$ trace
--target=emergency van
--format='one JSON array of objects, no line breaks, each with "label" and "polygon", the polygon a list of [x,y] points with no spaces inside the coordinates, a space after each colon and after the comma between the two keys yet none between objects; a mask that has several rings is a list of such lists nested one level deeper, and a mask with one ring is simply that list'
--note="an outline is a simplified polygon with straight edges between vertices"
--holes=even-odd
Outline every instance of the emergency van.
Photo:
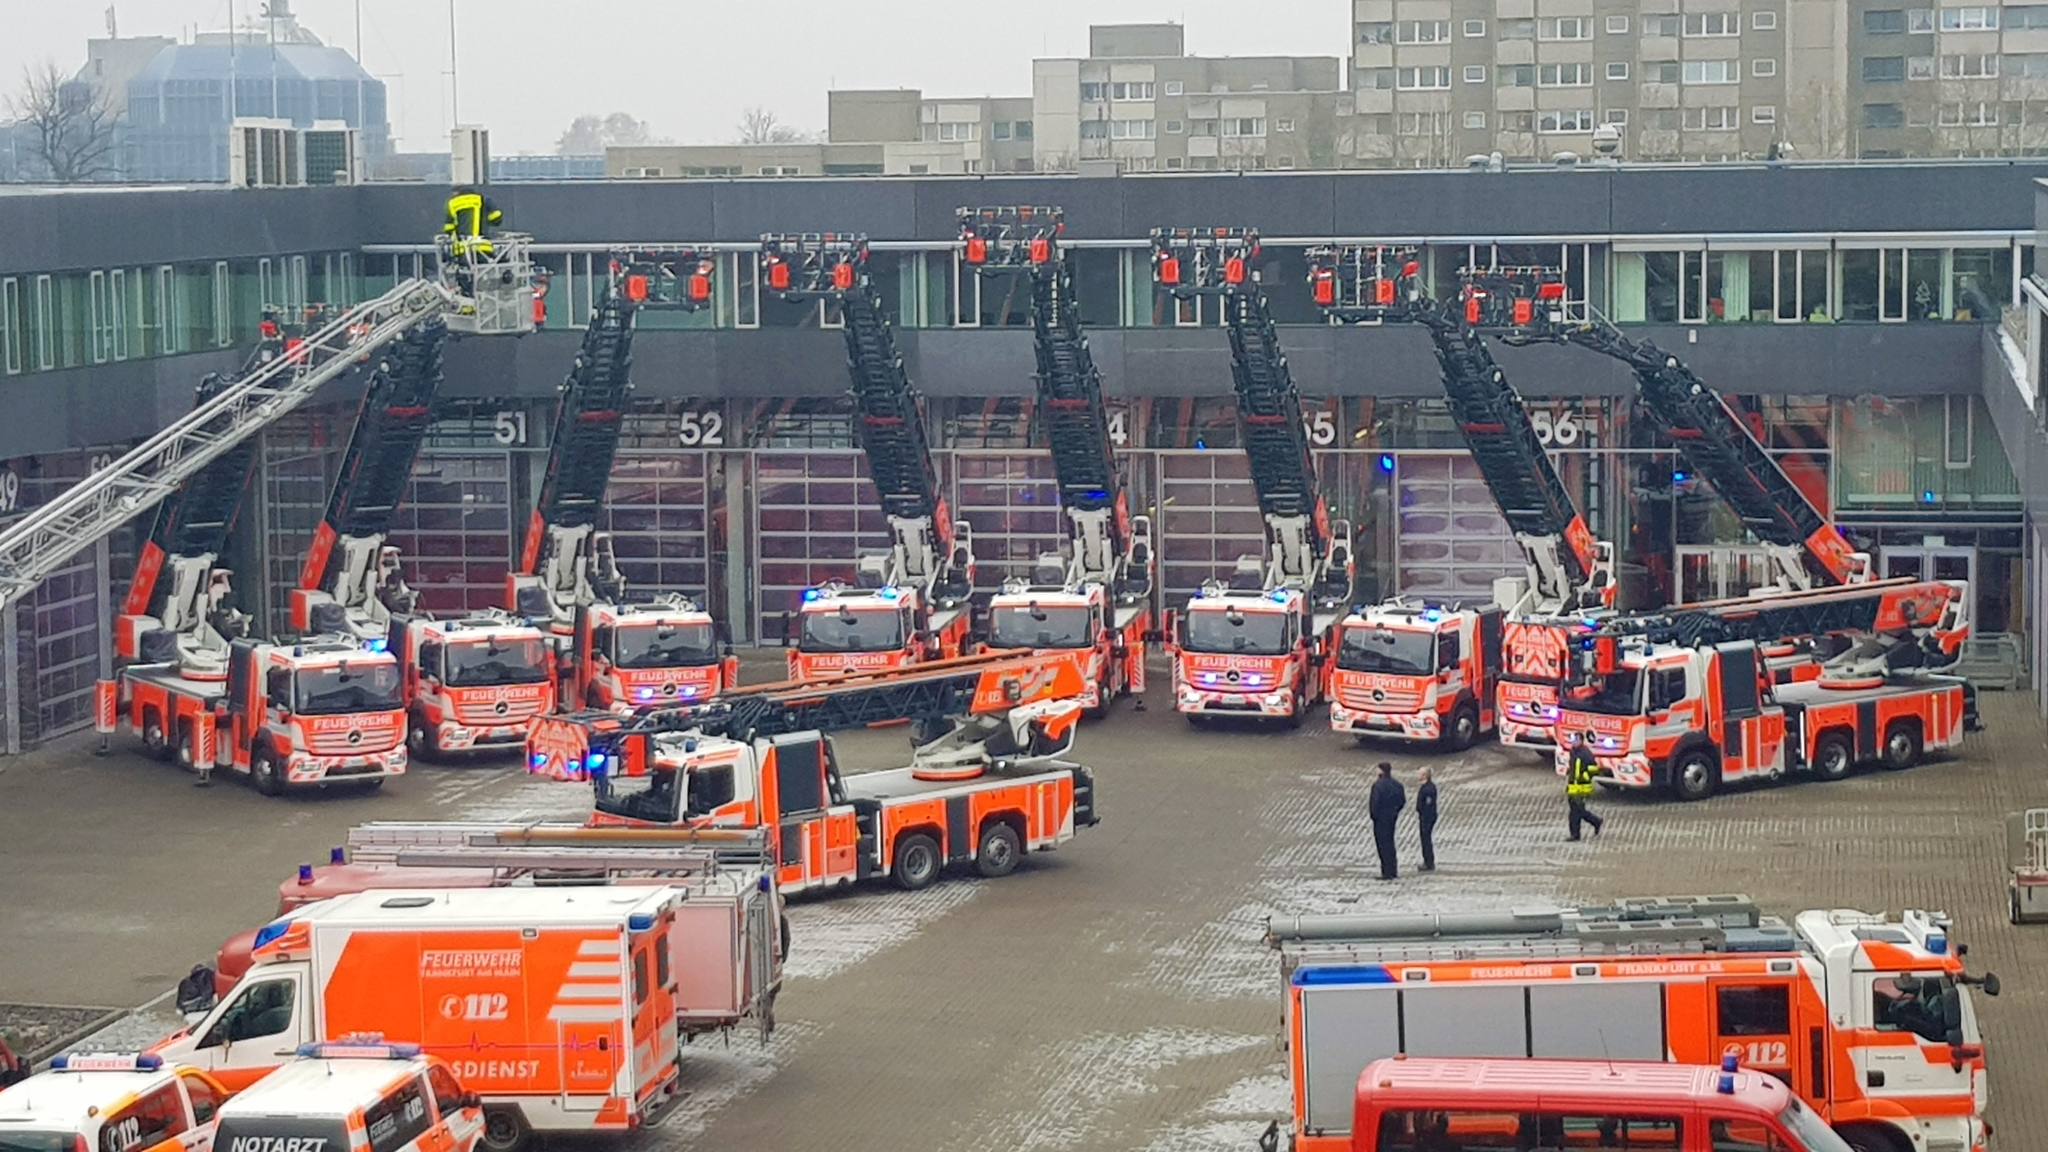
[{"label": "emergency van", "polygon": [[[354,1033],[413,1038],[424,1053],[444,1058],[461,1082],[480,1095],[486,1120],[485,1152],[512,1152],[533,1133],[624,1131],[656,1118],[676,1095],[683,1036],[676,1001],[704,952],[680,915],[689,892],[676,886],[372,890],[311,905],[265,927],[257,936],[250,970],[233,992],[201,1020],[155,1046],[160,1057],[198,1066],[231,1087],[245,1087],[277,1069],[304,1044]],[[758,1013],[770,1012],[774,989],[757,980],[750,987]]]},{"label": "emergency van", "polygon": [[443,1059],[422,1054],[417,1045],[386,1043],[376,1035],[300,1046],[294,1059],[235,1096],[220,1110],[215,1143],[220,1152],[473,1152],[486,1129],[480,1096],[466,1090]]},{"label": "emergency van", "polygon": [[153,1054],[77,1053],[54,1057],[48,1070],[0,1091],[0,1148],[12,1152],[209,1152],[214,1147],[217,1114],[229,1094],[220,1082],[200,1070],[174,1063]]},{"label": "emergency van", "polygon": [[1851,1152],[1851,1146],[1774,1076],[1741,1067],[1732,1055],[1719,1067],[1645,1062],[1394,1057],[1369,1064],[1358,1079],[1350,1152],[1457,1152],[1514,1148],[1623,1149],[1640,1152]]}]

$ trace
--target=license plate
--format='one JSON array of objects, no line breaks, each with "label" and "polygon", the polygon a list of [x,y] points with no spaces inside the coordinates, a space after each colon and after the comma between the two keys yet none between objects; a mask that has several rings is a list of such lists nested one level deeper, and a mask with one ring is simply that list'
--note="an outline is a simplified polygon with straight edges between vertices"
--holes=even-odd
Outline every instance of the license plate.
[{"label": "license plate", "polygon": [[1223,698],[1223,702],[1228,705],[1241,705],[1245,703],[1245,697],[1240,694],[1226,694]]}]

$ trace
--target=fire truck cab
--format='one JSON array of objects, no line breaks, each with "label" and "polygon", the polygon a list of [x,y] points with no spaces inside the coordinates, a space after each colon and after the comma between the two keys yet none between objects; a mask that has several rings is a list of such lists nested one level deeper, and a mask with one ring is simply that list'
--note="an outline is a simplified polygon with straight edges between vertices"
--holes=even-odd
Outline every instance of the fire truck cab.
[{"label": "fire truck cab", "polygon": [[1310,597],[1299,588],[1226,588],[1212,581],[1196,593],[1172,624],[1169,642],[1176,707],[1198,725],[1213,716],[1272,717],[1298,727],[1306,711],[1324,697],[1328,683],[1327,650],[1336,616],[1313,612]]},{"label": "fire truck cab", "polygon": [[1059,650],[1081,654],[1084,685],[1077,699],[1091,716],[1099,716],[1113,699],[1145,691],[1144,646],[1149,606],[1143,603],[1111,603],[1106,585],[1091,582],[1073,586],[1058,583],[1032,584],[1017,580],[1008,582],[990,604],[986,648],[1001,650]]},{"label": "fire truck cab", "polygon": [[356,783],[376,787],[408,766],[400,670],[390,654],[362,649],[351,637],[330,635],[292,644],[239,641],[230,646],[225,678],[198,680],[176,665],[133,665],[97,685],[96,728],[106,738],[125,720],[153,754],[174,760],[206,780],[216,767],[246,774],[264,795],[280,795],[290,786]]},{"label": "fire truck cab", "polygon": [[416,617],[394,617],[388,644],[400,663],[409,724],[407,741],[414,755],[426,758],[457,751],[521,746],[530,720],[555,709],[555,661],[546,636],[539,629],[497,611],[487,611],[462,620],[435,620]]},{"label": "fire truck cab", "polygon": [[933,660],[951,659],[970,653],[970,610],[965,602],[942,608],[928,608],[919,589],[889,584],[867,587],[832,582],[805,590],[797,619],[795,645],[787,651],[788,679],[811,680],[904,667]]},{"label": "fire truck cab", "polygon": [[1335,731],[1420,741],[1438,741],[1451,750],[1465,750],[1496,723],[1494,682],[1502,644],[1502,611],[1496,606],[1461,608],[1398,600],[1353,613],[1339,625],[1331,689],[1330,724]]},{"label": "fire truck cab", "polygon": [[619,711],[706,700],[738,682],[738,657],[720,654],[717,627],[709,614],[683,596],[673,595],[646,604],[594,603],[579,609],[562,671],[564,702]]}]

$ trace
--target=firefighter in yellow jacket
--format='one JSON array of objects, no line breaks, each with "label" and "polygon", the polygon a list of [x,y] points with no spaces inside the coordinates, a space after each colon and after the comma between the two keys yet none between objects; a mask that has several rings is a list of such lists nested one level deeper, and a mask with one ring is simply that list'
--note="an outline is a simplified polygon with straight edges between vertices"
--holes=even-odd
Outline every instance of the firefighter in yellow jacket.
[{"label": "firefighter in yellow jacket", "polygon": [[490,237],[491,231],[503,222],[503,214],[491,200],[472,187],[457,187],[447,202],[443,232],[452,238],[451,249],[454,256],[473,259],[490,256],[494,250]]},{"label": "firefighter in yellow jacket", "polygon": [[1575,841],[1581,839],[1581,823],[1590,824],[1596,837],[1601,834],[1605,819],[1589,811],[1587,804],[1594,792],[1594,784],[1599,768],[1591,749],[1593,734],[1589,731],[1570,737],[1572,745],[1566,777],[1569,839]]}]

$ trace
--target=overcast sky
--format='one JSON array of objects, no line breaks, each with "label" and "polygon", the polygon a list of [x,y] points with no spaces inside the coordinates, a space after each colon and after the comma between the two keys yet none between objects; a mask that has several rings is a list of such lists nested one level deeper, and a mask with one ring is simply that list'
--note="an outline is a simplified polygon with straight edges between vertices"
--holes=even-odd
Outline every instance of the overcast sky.
[{"label": "overcast sky", "polygon": [[[460,115],[490,128],[496,153],[547,152],[577,114],[625,111],[651,122],[655,135],[692,143],[730,140],[743,108],[760,104],[800,129],[823,129],[828,88],[921,88],[927,96],[1029,95],[1032,57],[1085,55],[1088,23],[1172,21],[1187,25],[1187,49],[1199,55],[1344,55],[1348,48],[1350,0],[1041,0],[1029,4],[978,0],[454,0],[458,41]],[[328,43],[354,49],[361,14],[361,58],[368,71],[388,82],[393,128],[405,150],[445,150],[452,109],[449,76],[449,0],[290,0],[295,14]],[[18,91],[24,66],[52,58],[69,71],[83,64],[86,38],[106,35],[108,0],[0,0],[0,93]],[[121,35],[188,36],[193,29],[219,30],[256,12],[262,0],[111,0]]]}]

